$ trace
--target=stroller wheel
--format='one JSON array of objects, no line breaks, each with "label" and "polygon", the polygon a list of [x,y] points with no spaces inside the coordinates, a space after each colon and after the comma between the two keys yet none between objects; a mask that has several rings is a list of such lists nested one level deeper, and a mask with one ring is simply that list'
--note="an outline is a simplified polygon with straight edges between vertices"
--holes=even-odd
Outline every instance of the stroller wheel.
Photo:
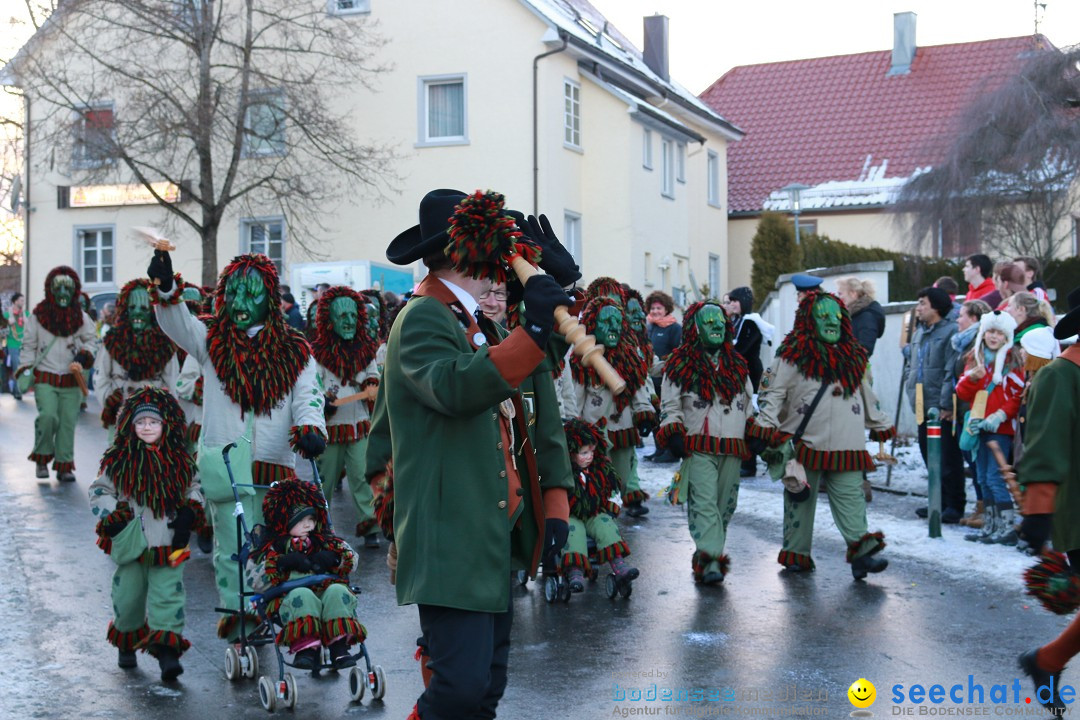
[{"label": "stroller wheel", "polygon": [[605,590],[606,594],[609,599],[614,599],[618,591],[617,585],[614,574],[610,574],[606,576],[605,585]]},{"label": "stroller wheel", "polygon": [[348,677],[349,685],[350,701],[356,703],[360,702],[363,698],[366,690],[366,679],[364,674],[359,668],[354,666],[350,671]]},{"label": "stroller wheel", "polygon": [[235,648],[230,644],[225,651],[225,672],[226,678],[230,681],[235,681],[240,678],[242,674],[241,669],[241,663],[239,655]]},{"label": "stroller wheel", "polygon": [[516,580],[519,586],[524,587],[528,584],[528,572],[524,570],[517,570],[516,573]]},{"label": "stroller wheel", "polygon": [[571,596],[571,592],[569,582],[564,578],[560,576],[558,584],[558,600],[564,603],[569,603]]},{"label": "stroller wheel", "polygon": [[243,675],[248,678],[254,678],[258,676],[259,668],[259,660],[255,646],[248,645],[243,648],[243,660],[242,665],[243,671]]},{"label": "stroller wheel", "polygon": [[377,700],[382,699],[385,694],[386,686],[384,672],[380,665],[375,665],[368,677],[372,692],[372,699]]},{"label": "stroller wheel", "polygon": [[628,581],[618,586],[620,587],[618,589],[620,595],[624,598],[630,598],[632,591],[632,585],[630,581]]},{"label": "stroller wheel", "polygon": [[285,673],[283,682],[285,689],[285,695],[283,705],[286,709],[292,709],[296,707],[297,701],[297,692],[295,678],[291,673]]},{"label": "stroller wheel", "polygon": [[276,690],[275,685],[268,676],[261,676],[258,682],[258,686],[260,702],[263,708],[269,712],[274,712],[276,704]]},{"label": "stroller wheel", "polygon": [[558,598],[558,586],[556,576],[549,575],[544,578],[544,595],[545,599],[548,603],[552,603]]}]

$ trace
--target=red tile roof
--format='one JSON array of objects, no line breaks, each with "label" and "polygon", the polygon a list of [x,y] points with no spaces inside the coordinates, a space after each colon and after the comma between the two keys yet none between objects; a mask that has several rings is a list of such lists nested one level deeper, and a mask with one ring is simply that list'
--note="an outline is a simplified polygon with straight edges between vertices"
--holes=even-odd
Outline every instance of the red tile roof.
[{"label": "red tile roof", "polygon": [[701,99],[747,133],[745,139],[727,146],[729,212],[759,211],[770,193],[794,181],[812,186],[825,182],[856,180],[865,175],[864,166],[879,166],[887,160],[885,178],[907,177],[917,168],[931,166],[943,156],[955,119],[978,93],[992,91],[1023,62],[1024,54],[1051,46],[1044,36],[1028,36],[918,48],[909,74],[888,76],[892,50],[735,67],[702,93]]}]

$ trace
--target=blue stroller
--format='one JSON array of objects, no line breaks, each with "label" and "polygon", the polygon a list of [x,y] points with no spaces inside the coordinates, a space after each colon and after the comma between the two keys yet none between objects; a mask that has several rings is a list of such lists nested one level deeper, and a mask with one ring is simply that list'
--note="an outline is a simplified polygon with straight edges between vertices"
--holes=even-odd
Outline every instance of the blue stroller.
[{"label": "blue stroller", "polygon": [[[274,639],[281,626],[279,618],[268,610],[270,603],[297,588],[317,586],[328,580],[336,580],[336,576],[321,574],[310,575],[273,586],[255,589],[261,574],[261,566],[252,555],[254,548],[262,547],[263,527],[258,524],[249,531],[228,455],[235,444],[229,444],[221,450],[236,504],[237,537],[242,538],[242,543],[233,557],[237,562],[240,589],[239,610],[215,608],[220,613],[238,615],[240,634],[239,648],[231,644],[225,650],[225,674],[229,681],[258,677],[259,701],[265,710],[272,713],[279,704],[288,710],[297,706],[297,687],[294,675],[285,668],[293,668]],[[350,702],[360,702],[369,689],[374,700],[380,700],[385,694],[385,675],[380,665],[373,665],[364,643],[360,642],[353,646],[350,657],[353,664],[348,673]],[[277,667],[277,681],[266,674],[259,676],[258,646],[274,647]],[[325,670],[336,672],[327,649],[323,647],[318,664],[309,670],[314,677]],[[329,519],[329,509],[322,494],[316,461],[311,460],[316,485]],[[245,626],[249,612],[258,618],[258,624],[251,629]],[[350,586],[350,591],[355,595],[361,594],[358,587]]]}]

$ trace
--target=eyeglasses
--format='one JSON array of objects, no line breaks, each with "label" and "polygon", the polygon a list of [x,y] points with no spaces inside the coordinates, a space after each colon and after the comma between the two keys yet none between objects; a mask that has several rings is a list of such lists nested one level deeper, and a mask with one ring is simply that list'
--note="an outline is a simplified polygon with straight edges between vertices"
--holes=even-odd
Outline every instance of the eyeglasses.
[{"label": "eyeglasses", "polygon": [[499,290],[497,291],[492,291],[482,292],[479,296],[479,300],[487,300],[490,296],[499,301],[506,302],[508,295],[505,290]]}]

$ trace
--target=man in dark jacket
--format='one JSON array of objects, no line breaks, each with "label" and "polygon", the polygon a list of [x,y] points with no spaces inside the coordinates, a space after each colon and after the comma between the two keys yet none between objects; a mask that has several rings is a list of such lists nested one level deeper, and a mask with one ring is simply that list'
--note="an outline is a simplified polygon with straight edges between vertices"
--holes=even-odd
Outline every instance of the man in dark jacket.
[{"label": "man in dark jacket", "polygon": [[[919,325],[910,345],[903,350],[910,358],[905,384],[910,404],[916,416],[920,453],[927,464],[926,423],[931,410],[936,410],[940,416],[942,434],[952,433],[952,398],[954,389],[945,382],[947,364],[951,348],[951,338],[957,331],[957,323],[946,319],[953,307],[947,292],[938,288],[928,287],[917,292],[918,303],[914,311]],[[963,515],[963,465],[954,460],[949,463],[942,463],[941,477],[944,505],[941,522],[956,523]],[[916,513],[925,518],[925,509],[921,508]],[[959,507],[951,500],[959,496]],[[955,491],[959,484],[960,492]]]},{"label": "man in dark jacket", "polygon": [[282,312],[285,316],[288,325],[298,330],[304,330],[304,321],[296,303],[294,296],[288,292],[282,293],[280,307]]}]

